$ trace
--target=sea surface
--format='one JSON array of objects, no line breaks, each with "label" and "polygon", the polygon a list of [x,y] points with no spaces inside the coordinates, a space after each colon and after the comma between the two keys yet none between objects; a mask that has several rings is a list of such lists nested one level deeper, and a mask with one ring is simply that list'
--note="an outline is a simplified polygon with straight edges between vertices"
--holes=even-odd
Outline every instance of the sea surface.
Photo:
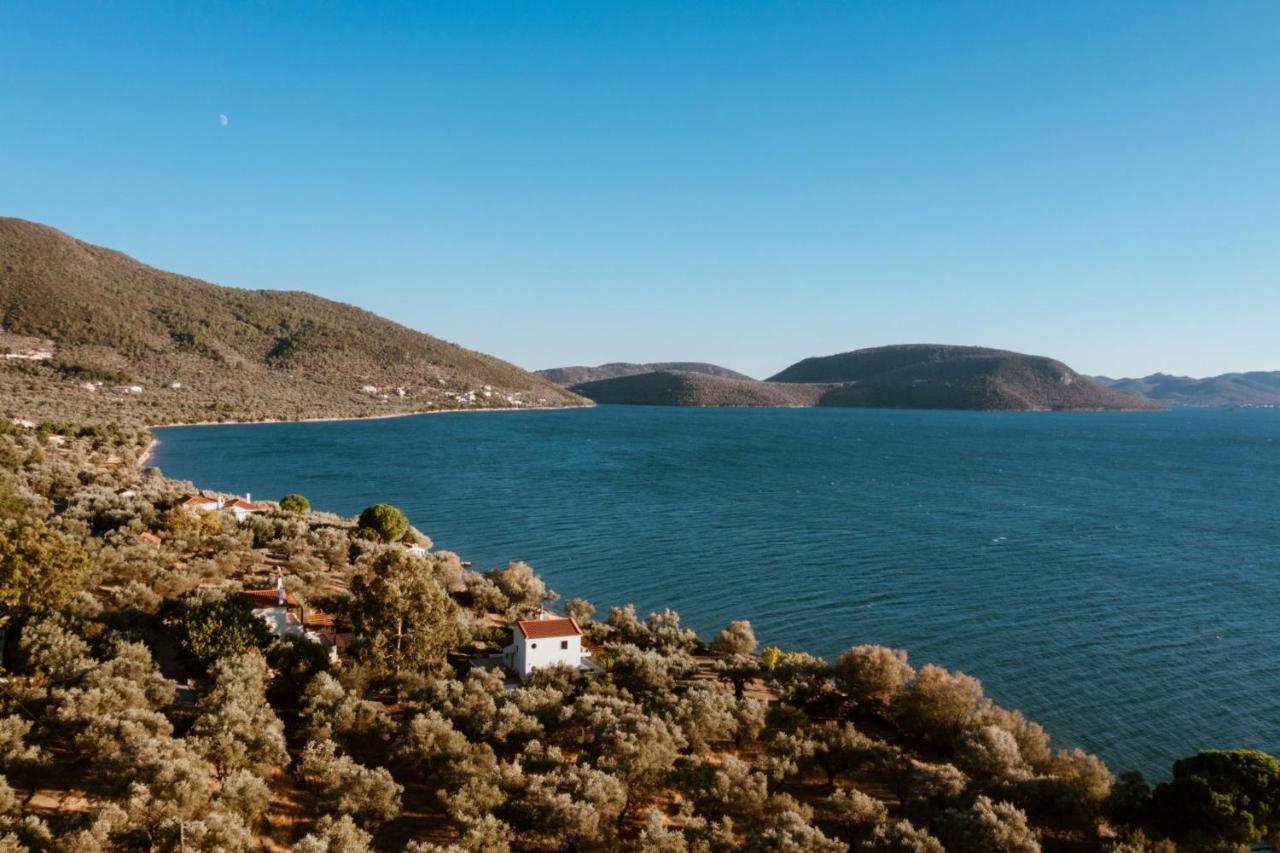
[{"label": "sea surface", "polygon": [[633,601],[641,613],[670,606],[706,638],[732,619],[750,619],[762,643],[834,657],[852,644],[875,643],[908,649],[914,665],[933,662],[978,676],[993,699],[1045,724],[1059,745],[1099,752],[1115,770],[1134,769],[1162,779],[1173,759],[1202,748],[1244,746],[1280,754],[1280,410],[1183,410],[1164,413],[1002,413],[817,409],[688,409],[606,406],[556,412],[456,413],[374,421],[163,428],[154,462],[167,474],[210,488],[276,499],[291,491],[306,494],[316,508],[350,515],[379,500],[399,505],[434,542],[483,568],[525,559],[564,597],[585,596],[600,608]]}]

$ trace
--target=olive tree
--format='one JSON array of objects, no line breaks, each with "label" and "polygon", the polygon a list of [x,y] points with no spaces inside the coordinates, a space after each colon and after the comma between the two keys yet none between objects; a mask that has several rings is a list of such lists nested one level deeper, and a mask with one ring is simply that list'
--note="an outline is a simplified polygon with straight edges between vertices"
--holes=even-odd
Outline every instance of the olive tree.
[{"label": "olive tree", "polygon": [[982,686],[977,679],[962,673],[952,673],[933,664],[927,664],[920,670],[911,686],[898,696],[896,706],[899,716],[906,725],[928,738],[938,740],[950,740],[972,725],[984,702]]},{"label": "olive tree", "polygon": [[196,747],[213,765],[219,779],[225,779],[231,771],[246,769],[261,775],[288,764],[288,758],[283,725],[265,699],[269,673],[265,659],[255,651],[232,658],[223,658],[213,668],[214,687],[198,702],[198,716],[190,734]]},{"label": "olive tree", "polygon": [[1029,826],[1026,814],[1009,802],[996,802],[980,794],[968,810],[952,810],[945,814],[940,822],[939,832],[947,847],[980,853],[1039,853],[1041,846],[1033,829]]},{"label": "olive tree", "polygon": [[304,750],[299,766],[299,772],[303,779],[316,790],[325,806],[340,814],[350,815],[365,828],[372,828],[399,815],[402,788],[385,768],[367,768],[346,755],[340,755],[333,741],[310,741]]},{"label": "olive tree", "polygon": [[914,675],[905,651],[874,645],[860,645],[850,649],[838,657],[834,667],[834,673],[837,684],[857,703],[869,706],[872,710],[883,711],[891,706],[894,700]]},{"label": "olive tree", "polygon": [[720,655],[749,655],[754,652],[758,644],[750,622],[745,619],[732,622],[715,636],[709,646],[711,652]]}]

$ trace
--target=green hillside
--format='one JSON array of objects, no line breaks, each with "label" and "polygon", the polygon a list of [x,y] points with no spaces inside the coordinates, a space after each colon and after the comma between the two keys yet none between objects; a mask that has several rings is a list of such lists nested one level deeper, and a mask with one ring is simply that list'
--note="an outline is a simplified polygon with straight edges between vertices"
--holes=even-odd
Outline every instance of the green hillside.
[{"label": "green hillside", "polygon": [[[577,404],[583,401],[558,386],[493,357],[418,332],[357,308],[298,291],[243,291],[152,268],[118,252],[84,243],[49,227],[16,219],[0,219],[0,351],[20,340],[30,352],[32,339],[46,340],[53,357],[43,360],[7,359],[0,380],[4,406],[19,416],[37,404],[45,407],[44,417],[112,416],[154,421],[360,416],[440,409]],[[115,393],[110,387],[121,383],[142,386],[141,394]],[[86,382],[103,381],[97,391],[89,391]]]},{"label": "green hillside", "polygon": [[914,344],[865,349],[822,357],[804,359],[770,378],[771,382],[829,385],[819,405],[918,408],[1019,410],[1113,410],[1158,409],[1161,405],[1100,385],[1055,359],[981,347]]}]

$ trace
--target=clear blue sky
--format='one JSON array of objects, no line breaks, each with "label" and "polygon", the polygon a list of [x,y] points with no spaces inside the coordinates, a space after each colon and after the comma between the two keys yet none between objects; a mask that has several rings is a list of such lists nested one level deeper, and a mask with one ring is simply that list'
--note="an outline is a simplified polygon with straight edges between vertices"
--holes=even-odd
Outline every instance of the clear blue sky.
[{"label": "clear blue sky", "polygon": [[70,3],[9,1],[0,5],[0,213],[48,223],[83,239],[121,249],[151,264],[234,286],[307,290],[360,305],[409,325],[532,368],[613,360],[707,359],[763,377],[804,356],[898,342],[978,343],[1053,355],[1086,372],[1135,375],[1159,370],[1200,375],[1240,369],[1280,369],[1280,5],[1274,2],[722,3]]}]

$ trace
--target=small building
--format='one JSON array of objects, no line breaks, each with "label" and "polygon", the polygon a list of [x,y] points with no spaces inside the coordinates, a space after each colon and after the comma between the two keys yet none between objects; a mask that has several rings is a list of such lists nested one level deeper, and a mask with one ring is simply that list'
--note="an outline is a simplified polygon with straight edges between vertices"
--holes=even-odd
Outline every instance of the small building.
[{"label": "small building", "polygon": [[503,665],[522,680],[527,679],[535,669],[562,664],[581,671],[595,671],[596,667],[584,654],[582,643],[582,631],[575,619],[567,617],[543,617],[545,618],[517,621],[513,631],[513,642],[503,650]]},{"label": "small building", "polygon": [[250,499],[251,495],[247,494],[244,499],[238,498],[234,498],[224,503],[222,508],[230,510],[238,522],[241,522],[250,515],[265,512],[268,507],[253,503]]},{"label": "small building", "polygon": [[222,498],[213,498],[200,495],[187,495],[178,501],[177,506],[180,508],[192,511],[207,512],[212,512],[222,509],[224,502]]},{"label": "small building", "polygon": [[138,536],[139,541],[155,546],[158,546],[162,544],[162,539],[157,535],[149,531],[145,531]]},{"label": "small building", "polygon": [[113,492],[117,497],[126,498],[131,498],[137,496],[137,491],[131,487],[123,487]]},{"label": "small building", "polygon": [[297,599],[285,591],[283,577],[279,577],[275,589],[242,590],[238,596],[249,605],[253,613],[265,622],[271,634],[276,637],[293,636],[300,636],[304,634],[304,627],[300,616],[301,606]]}]

